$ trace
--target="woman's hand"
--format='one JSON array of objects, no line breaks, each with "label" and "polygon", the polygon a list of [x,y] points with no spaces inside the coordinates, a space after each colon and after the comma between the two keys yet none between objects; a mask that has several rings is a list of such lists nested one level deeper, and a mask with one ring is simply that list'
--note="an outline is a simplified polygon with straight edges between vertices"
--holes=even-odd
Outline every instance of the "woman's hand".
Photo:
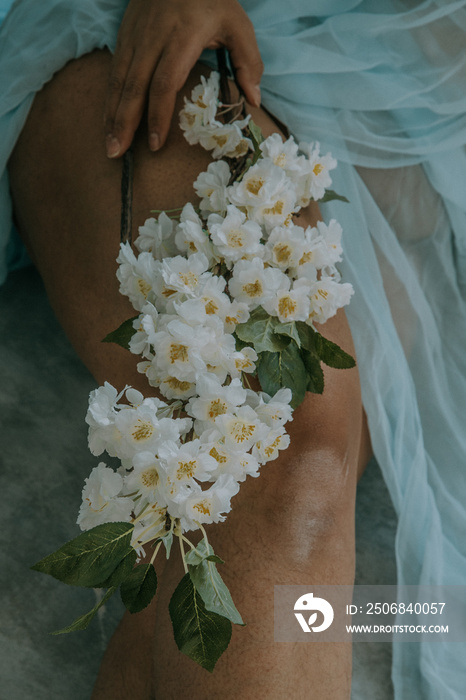
[{"label": "woman's hand", "polygon": [[130,0],[119,33],[109,82],[105,113],[105,120],[107,155],[112,158],[123,155],[130,145],[147,103],[148,115],[149,148],[156,152],[165,142],[173,114],[177,94],[184,84],[192,68],[205,48],[215,49],[224,46],[229,50],[238,81],[249,103],[255,106],[260,104],[259,84],[263,68],[251,22],[237,0],[137,0]]}]

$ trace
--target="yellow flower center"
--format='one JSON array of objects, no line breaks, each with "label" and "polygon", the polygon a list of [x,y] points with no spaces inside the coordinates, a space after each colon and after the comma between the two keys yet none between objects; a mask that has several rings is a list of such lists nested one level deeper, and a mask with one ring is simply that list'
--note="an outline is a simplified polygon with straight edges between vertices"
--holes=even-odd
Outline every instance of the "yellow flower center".
[{"label": "yellow flower center", "polygon": [[276,215],[280,215],[283,213],[284,205],[284,201],[282,200],[278,200],[274,205],[272,208],[268,208],[264,210],[264,214]]},{"label": "yellow flower center", "polygon": [[209,515],[210,517],[210,509],[211,505],[210,500],[206,499],[196,504],[192,507],[200,513],[204,515]]},{"label": "yellow flower center", "polygon": [[256,426],[252,424],[248,424],[241,421],[236,421],[233,426],[230,432],[233,439],[238,443],[242,443],[250,439],[256,430]]},{"label": "yellow flower center", "polygon": [[246,188],[250,193],[254,195],[258,195],[264,183],[264,180],[260,178],[252,178],[247,181]]},{"label": "yellow flower center", "polygon": [[192,385],[191,383],[186,381],[182,381],[174,377],[168,377],[165,382],[170,388],[184,392],[190,389]]},{"label": "yellow flower center", "polygon": [[143,484],[146,488],[154,488],[158,484],[159,478],[158,471],[154,468],[150,468],[141,473],[141,480]]},{"label": "yellow flower center", "polygon": [[219,453],[217,449],[214,447],[212,447],[209,453],[209,455],[213,457],[220,464],[226,463],[227,459],[226,455]]},{"label": "yellow flower center", "polygon": [[138,419],[133,429],[132,434],[134,440],[138,441],[147,440],[153,435],[154,431],[154,427],[152,423],[148,421],[144,421],[140,419]]},{"label": "yellow flower center", "polygon": [[286,155],[282,152],[277,156],[276,156],[273,162],[274,162],[274,164],[280,167],[284,167],[286,163]]},{"label": "yellow flower center", "polygon": [[214,141],[218,144],[218,146],[222,147],[227,143],[228,139],[228,137],[224,135],[213,135],[212,137]]},{"label": "yellow flower center", "polygon": [[306,263],[311,261],[313,258],[313,252],[311,251],[307,251],[309,252],[305,252],[299,261],[299,265],[302,265]]},{"label": "yellow flower center", "polygon": [[253,366],[253,364],[251,360],[247,358],[243,357],[244,358],[239,358],[235,359],[235,366],[238,371],[245,371]]},{"label": "yellow flower center", "polygon": [[214,314],[218,311],[219,307],[213,299],[206,299],[204,296],[203,300],[205,300],[205,310],[207,314]]},{"label": "yellow flower center", "polygon": [[292,251],[291,247],[285,243],[279,243],[274,246],[273,252],[275,258],[278,263],[287,263],[291,255]]},{"label": "yellow flower center", "polygon": [[265,454],[268,458],[271,457],[275,450],[279,448],[279,445],[281,440],[281,436],[278,436],[271,444],[264,449]]},{"label": "yellow flower center", "polygon": [[313,171],[313,173],[317,176],[324,170],[324,166],[322,164],[318,163],[314,166]]},{"label": "yellow flower center", "polygon": [[151,285],[148,282],[141,278],[138,278],[137,283],[137,285],[141,294],[142,294],[144,298],[146,298],[151,289]]},{"label": "yellow flower center", "polygon": [[197,465],[197,460],[190,460],[192,461],[178,462],[177,477],[179,480],[184,479],[188,479],[193,477],[195,473]]},{"label": "yellow flower center", "polygon": [[179,273],[179,276],[181,280],[185,285],[190,287],[191,288],[195,287],[197,285],[198,281],[198,277],[194,272],[190,271],[186,273]]},{"label": "yellow flower center", "polygon": [[261,282],[258,278],[255,282],[243,285],[242,289],[246,295],[253,298],[262,296],[263,292],[263,287]]},{"label": "yellow flower center", "polygon": [[208,412],[209,417],[212,419],[227,412],[227,404],[220,399],[216,399],[210,402],[210,406]]},{"label": "yellow flower center", "polygon": [[278,304],[278,311],[280,316],[287,317],[291,315],[295,312],[297,306],[297,302],[288,296],[283,296],[280,300]]},{"label": "yellow flower center", "polygon": [[239,248],[243,247],[244,241],[242,231],[240,230],[229,231],[228,238],[228,243],[230,247],[235,248]]},{"label": "yellow flower center", "polygon": [[186,345],[173,343],[170,346],[170,350],[169,354],[171,364],[178,360],[182,362],[188,362],[188,349]]}]

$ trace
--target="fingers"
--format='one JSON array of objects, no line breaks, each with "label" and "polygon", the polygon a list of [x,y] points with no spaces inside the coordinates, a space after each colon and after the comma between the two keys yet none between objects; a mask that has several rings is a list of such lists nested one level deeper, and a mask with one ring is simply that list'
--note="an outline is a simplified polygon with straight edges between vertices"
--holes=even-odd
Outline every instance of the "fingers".
[{"label": "fingers", "polygon": [[129,148],[148,102],[148,118],[149,148],[154,151],[163,146],[169,131],[177,96],[204,48],[217,48],[224,45],[229,50],[238,82],[250,104],[258,107],[260,103],[259,85],[263,68],[252,24],[242,8],[235,0],[201,0],[200,4],[206,6],[204,12],[185,0],[175,0],[168,6],[155,0],[149,4],[140,0],[130,0],[120,31],[109,80],[104,120],[105,126],[107,155],[112,158],[120,157]]},{"label": "fingers", "polygon": [[104,121],[105,127],[107,156],[113,158],[121,156],[129,147],[143,115],[150,83],[158,60],[159,52],[154,46],[150,52],[117,47],[112,64],[112,70],[108,85]]},{"label": "fingers", "polygon": [[[149,94],[148,117],[149,147],[152,151],[156,151],[165,143],[170,127],[175,106],[177,95],[186,82],[191,71],[204,47],[200,42],[190,40],[190,36],[181,36],[174,43],[165,50],[159,62],[151,82]],[[184,46],[180,56],[179,46]]]},{"label": "fingers", "polygon": [[264,68],[255,37],[253,26],[248,17],[246,22],[242,21],[240,29],[235,27],[236,31],[232,33],[231,29],[225,38],[224,44],[229,51],[232,63],[234,67],[236,78],[245,95],[247,101],[255,107],[259,107],[261,102],[260,83]]}]

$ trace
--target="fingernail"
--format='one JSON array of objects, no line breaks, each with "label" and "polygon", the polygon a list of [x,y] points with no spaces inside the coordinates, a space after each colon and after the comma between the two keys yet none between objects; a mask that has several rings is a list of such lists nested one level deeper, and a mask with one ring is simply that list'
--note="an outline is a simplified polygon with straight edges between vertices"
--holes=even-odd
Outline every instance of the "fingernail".
[{"label": "fingernail", "polygon": [[261,93],[260,88],[258,85],[253,87],[253,94],[254,100],[253,105],[256,107],[260,107],[261,101]]},{"label": "fingernail", "polygon": [[149,139],[149,146],[150,150],[155,151],[157,151],[160,147],[160,139],[157,133],[154,132],[150,134]]},{"label": "fingernail", "polygon": [[107,155],[109,158],[113,158],[119,155],[121,149],[121,145],[117,138],[109,134],[106,139],[106,145]]}]

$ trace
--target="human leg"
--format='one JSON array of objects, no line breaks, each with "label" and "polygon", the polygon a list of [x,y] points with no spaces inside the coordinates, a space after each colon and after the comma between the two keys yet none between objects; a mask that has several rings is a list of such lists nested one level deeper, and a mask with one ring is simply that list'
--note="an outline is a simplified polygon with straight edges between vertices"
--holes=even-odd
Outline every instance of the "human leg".
[{"label": "human leg", "polygon": [[[164,609],[179,573],[176,562],[170,563],[160,586],[161,604],[156,632],[154,677],[157,698],[180,697],[187,686],[192,697],[237,697],[239,686],[243,697],[284,698],[290,687],[295,697],[309,697],[309,686],[318,698],[348,698],[350,679],[350,648],[346,645],[302,645],[297,649],[271,643],[272,612],[270,605],[274,583],[352,583],[354,563],[354,492],[359,458],[362,414],[357,371],[327,370],[324,396],[308,396],[291,426],[292,446],[279,460],[266,466],[259,480],[249,480],[234,501],[234,508],[226,522],[209,534],[218,553],[228,561],[223,574],[249,627],[236,630],[230,647],[211,678],[174,649],[172,664],[171,629]],[[118,251],[120,164],[106,160],[100,126],[103,90],[109,66],[109,55],[98,51],[64,68],[37,98],[25,130],[12,157],[10,173],[18,223],[42,275],[56,313],[77,350],[98,381],[109,380],[120,388],[129,381],[143,390],[145,382],[135,371],[134,358],[120,348],[100,343],[101,338],[135,312],[118,292],[114,261]],[[137,142],[134,193],[134,219],[141,224],[151,207],[171,208],[192,199],[192,183],[198,172],[206,167],[209,159],[201,149],[187,146],[175,124],[166,147],[154,156],[147,152],[144,138]],[[149,698],[150,674],[144,675],[152,654],[146,652],[153,633],[153,606],[146,612],[125,621],[121,628],[127,639],[116,638],[95,692],[95,698]],[[351,337],[343,312],[324,326],[323,333],[351,352]],[[274,128],[265,115],[258,113],[253,116],[266,129]],[[129,657],[135,671],[123,663]]]}]

